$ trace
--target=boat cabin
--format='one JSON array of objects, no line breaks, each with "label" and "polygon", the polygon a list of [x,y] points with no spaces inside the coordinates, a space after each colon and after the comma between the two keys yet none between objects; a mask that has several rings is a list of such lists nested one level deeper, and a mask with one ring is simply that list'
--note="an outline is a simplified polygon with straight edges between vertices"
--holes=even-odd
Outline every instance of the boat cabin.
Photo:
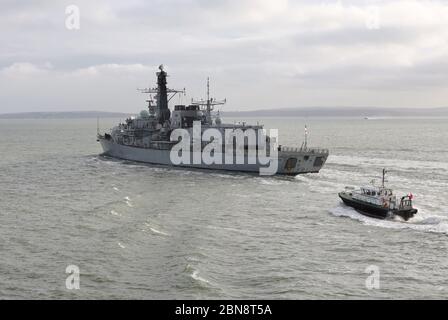
[{"label": "boat cabin", "polygon": [[384,206],[386,203],[388,207],[395,208],[396,198],[393,193],[392,189],[389,189],[381,187],[370,186],[366,186],[352,192],[352,197],[360,201],[373,204],[379,206]]},{"label": "boat cabin", "polygon": [[390,189],[383,188],[371,186],[366,186],[368,187],[364,187],[360,188],[360,193],[363,195],[372,197],[391,196],[393,195],[393,191]]}]

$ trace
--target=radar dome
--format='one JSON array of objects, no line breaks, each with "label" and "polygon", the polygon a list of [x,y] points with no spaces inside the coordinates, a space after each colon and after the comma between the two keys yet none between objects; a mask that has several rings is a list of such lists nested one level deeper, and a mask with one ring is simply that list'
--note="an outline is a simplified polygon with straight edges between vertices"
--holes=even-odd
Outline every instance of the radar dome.
[{"label": "radar dome", "polygon": [[149,112],[146,110],[142,110],[140,113],[140,117],[143,118],[148,118],[149,116]]}]

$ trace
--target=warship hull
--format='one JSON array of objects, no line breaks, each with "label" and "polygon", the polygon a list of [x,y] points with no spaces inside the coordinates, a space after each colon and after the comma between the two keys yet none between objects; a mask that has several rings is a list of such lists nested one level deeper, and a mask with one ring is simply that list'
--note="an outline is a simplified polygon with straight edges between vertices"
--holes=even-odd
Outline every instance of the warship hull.
[{"label": "warship hull", "polygon": [[[116,143],[112,140],[99,137],[99,141],[103,149],[103,155],[121,159],[152,164],[190,168],[220,170],[259,173],[261,168],[266,167],[260,164],[224,164],[173,164],[170,158],[170,149],[157,149],[129,146]],[[295,150],[281,151],[278,152],[278,166],[276,174],[283,175],[295,175],[307,173],[318,173],[328,158],[328,153],[324,152],[320,153],[315,150],[305,151],[299,151]]]}]

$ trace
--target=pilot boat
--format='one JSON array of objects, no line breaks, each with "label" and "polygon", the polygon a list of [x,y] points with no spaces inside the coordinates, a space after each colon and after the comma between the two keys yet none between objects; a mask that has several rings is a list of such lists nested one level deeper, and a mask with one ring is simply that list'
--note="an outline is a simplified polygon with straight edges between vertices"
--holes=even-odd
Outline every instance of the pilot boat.
[{"label": "pilot boat", "polygon": [[391,188],[385,188],[385,175],[387,171],[383,168],[382,185],[378,187],[373,184],[370,186],[362,187],[358,189],[346,187],[345,191],[340,192],[339,196],[346,205],[354,208],[361,213],[367,216],[382,219],[393,219],[396,215],[407,221],[419,211],[412,206],[413,197],[412,193],[401,197],[398,199]]}]

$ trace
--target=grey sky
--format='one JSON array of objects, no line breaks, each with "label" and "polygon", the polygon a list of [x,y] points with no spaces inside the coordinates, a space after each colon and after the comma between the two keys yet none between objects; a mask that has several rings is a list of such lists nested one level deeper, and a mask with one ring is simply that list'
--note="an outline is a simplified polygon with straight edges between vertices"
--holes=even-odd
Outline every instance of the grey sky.
[{"label": "grey sky", "polygon": [[[243,110],[311,106],[435,107],[448,105],[448,5],[446,1],[365,1],[209,0],[127,0],[22,1],[0,0],[0,113],[28,111],[87,110],[137,112],[145,107],[145,96],[136,92],[136,87],[154,86],[157,66],[163,62],[170,76],[169,87],[187,89],[185,101],[204,96],[206,76],[211,76],[213,94],[218,98],[228,98],[228,103],[223,110]],[[67,30],[65,23],[67,17],[65,9],[70,4],[80,8],[80,30]]]}]

